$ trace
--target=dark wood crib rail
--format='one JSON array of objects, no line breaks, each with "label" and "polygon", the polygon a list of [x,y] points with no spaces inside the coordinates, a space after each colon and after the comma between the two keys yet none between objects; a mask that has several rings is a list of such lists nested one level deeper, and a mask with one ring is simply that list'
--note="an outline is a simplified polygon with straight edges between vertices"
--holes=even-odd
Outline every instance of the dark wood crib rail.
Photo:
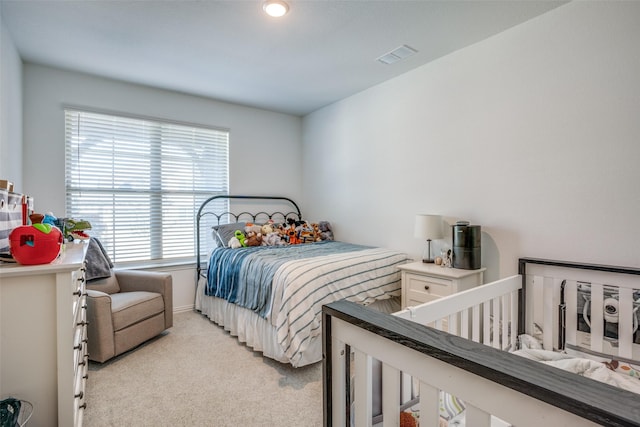
[{"label": "dark wood crib rail", "polygon": [[[339,301],[323,306],[323,399],[325,427],[332,426],[332,352],[349,351],[348,345],[346,349],[332,349],[331,321],[334,317],[389,340],[512,389],[601,425],[612,426],[640,426],[640,408],[637,394],[529,360],[519,356],[468,340],[395,316],[378,312],[347,301]],[[351,419],[348,413],[346,419]]]}]

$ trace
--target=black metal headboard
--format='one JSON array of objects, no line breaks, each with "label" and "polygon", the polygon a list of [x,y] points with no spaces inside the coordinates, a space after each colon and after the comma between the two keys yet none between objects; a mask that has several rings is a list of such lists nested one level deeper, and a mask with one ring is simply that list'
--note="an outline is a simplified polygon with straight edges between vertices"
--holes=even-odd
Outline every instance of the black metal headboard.
[{"label": "black metal headboard", "polygon": [[[216,223],[219,224],[221,219],[230,217],[236,222],[245,217],[250,218],[254,223],[259,218],[272,219],[275,217],[282,217],[283,221],[292,216],[296,216],[298,220],[302,220],[302,214],[297,204],[290,198],[278,196],[257,196],[235,195],[216,195],[207,199],[201,204],[196,217],[196,241],[197,273],[196,286],[198,281],[201,276],[201,226],[200,222],[203,217],[210,215],[216,217]],[[252,213],[245,211],[237,214],[229,211],[221,212],[217,212],[210,210],[214,201],[220,199],[260,200],[279,200],[287,202],[295,208],[295,211],[287,212],[274,212],[270,213],[263,211]]]}]

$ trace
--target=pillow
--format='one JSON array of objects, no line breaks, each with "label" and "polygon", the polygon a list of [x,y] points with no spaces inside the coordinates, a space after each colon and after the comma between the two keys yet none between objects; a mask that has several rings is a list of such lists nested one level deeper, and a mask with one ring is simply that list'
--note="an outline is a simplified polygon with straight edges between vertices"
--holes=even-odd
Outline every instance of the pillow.
[{"label": "pillow", "polygon": [[116,278],[115,274],[111,274],[108,278],[95,279],[90,281],[87,281],[86,286],[87,289],[90,290],[100,291],[109,294],[119,293],[120,289],[119,284]]},{"label": "pillow", "polygon": [[217,247],[228,247],[228,243],[231,238],[235,236],[235,231],[238,230],[244,231],[247,222],[236,222],[238,223],[222,224],[213,227],[213,236],[214,242]]}]

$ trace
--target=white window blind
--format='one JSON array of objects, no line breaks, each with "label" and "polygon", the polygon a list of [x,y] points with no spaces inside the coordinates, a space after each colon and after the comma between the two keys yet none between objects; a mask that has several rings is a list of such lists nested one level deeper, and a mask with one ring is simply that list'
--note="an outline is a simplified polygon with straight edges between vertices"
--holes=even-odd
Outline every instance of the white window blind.
[{"label": "white window blind", "polygon": [[114,262],[178,259],[195,257],[195,216],[200,205],[205,199],[215,194],[228,194],[228,131],[159,121],[67,109],[65,115],[66,161],[66,214],[69,218],[89,220],[93,226],[90,235],[98,237]]}]

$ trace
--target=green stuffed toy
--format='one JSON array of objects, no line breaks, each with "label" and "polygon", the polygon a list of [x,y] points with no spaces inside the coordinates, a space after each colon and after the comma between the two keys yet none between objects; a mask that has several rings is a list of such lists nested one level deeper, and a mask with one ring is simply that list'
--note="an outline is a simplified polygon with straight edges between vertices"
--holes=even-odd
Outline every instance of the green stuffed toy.
[{"label": "green stuffed toy", "polygon": [[244,234],[241,230],[236,230],[235,232],[235,236],[238,240],[240,242],[241,246],[246,247],[245,235]]}]

